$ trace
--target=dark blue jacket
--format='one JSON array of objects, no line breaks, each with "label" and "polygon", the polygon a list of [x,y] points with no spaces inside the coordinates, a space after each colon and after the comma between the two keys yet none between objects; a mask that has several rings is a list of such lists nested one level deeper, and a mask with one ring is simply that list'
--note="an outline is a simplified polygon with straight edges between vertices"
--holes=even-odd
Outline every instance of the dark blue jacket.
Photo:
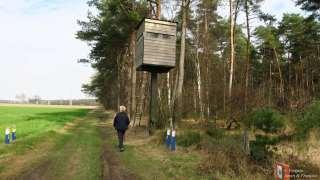
[{"label": "dark blue jacket", "polygon": [[128,125],[130,124],[129,118],[125,112],[121,112],[117,113],[114,119],[113,125],[116,130],[123,130],[121,131],[128,129]]}]

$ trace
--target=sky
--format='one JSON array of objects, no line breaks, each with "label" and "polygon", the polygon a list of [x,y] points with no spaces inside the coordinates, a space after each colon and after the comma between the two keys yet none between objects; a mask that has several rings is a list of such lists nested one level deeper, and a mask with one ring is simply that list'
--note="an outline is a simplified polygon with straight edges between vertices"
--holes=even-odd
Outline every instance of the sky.
[{"label": "sky", "polygon": [[271,14],[276,16],[276,19],[281,20],[284,13],[298,13],[304,16],[306,15],[306,12],[302,11],[299,7],[296,7],[294,2],[297,0],[264,0],[264,1],[261,5],[261,9],[263,12]]},{"label": "sky", "polygon": [[[30,97],[38,94],[42,99],[72,99],[87,98],[81,91],[82,84],[89,82],[95,71],[88,65],[78,64],[76,59],[83,58],[87,58],[90,50],[86,43],[80,41],[75,38],[76,31],[80,29],[76,22],[78,19],[85,20],[89,8],[86,3],[87,0],[0,0],[0,99],[9,99],[14,100],[16,95],[23,93]],[[298,12],[302,13],[294,4],[293,0],[266,0],[262,5],[262,11],[275,15],[280,20],[283,13]]]},{"label": "sky", "polygon": [[84,98],[88,97],[81,92],[81,85],[89,81],[94,72],[89,65],[78,64],[76,59],[83,58],[87,58],[90,50],[86,43],[80,41],[75,38],[75,32],[81,28],[77,24],[77,19],[85,19],[88,9],[86,0],[0,0],[0,99],[15,99],[16,94],[24,93],[29,97],[38,95],[43,99],[55,99]]},{"label": "sky", "polygon": [[[270,14],[276,17],[276,19],[280,21],[282,18],[284,13],[298,13],[304,16],[306,15],[306,12],[302,11],[300,8],[295,6],[295,0],[265,0],[261,3],[260,8],[262,12]],[[228,17],[229,15],[229,5],[225,0],[220,7],[218,9],[218,13],[223,17]],[[241,13],[237,19],[237,23],[245,23],[245,18],[244,13]],[[260,22],[258,22],[258,19],[252,19],[250,23],[254,25],[252,26],[257,26],[263,24]]]}]

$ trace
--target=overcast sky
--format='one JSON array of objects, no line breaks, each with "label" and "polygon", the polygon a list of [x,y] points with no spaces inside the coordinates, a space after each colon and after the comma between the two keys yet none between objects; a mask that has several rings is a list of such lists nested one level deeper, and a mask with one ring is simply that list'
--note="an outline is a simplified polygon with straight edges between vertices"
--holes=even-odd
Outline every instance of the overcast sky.
[{"label": "overcast sky", "polygon": [[[14,99],[17,94],[25,93],[28,96],[38,95],[44,99],[73,98],[85,98],[86,96],[81,91],[81,85],[89,81],[94,72],[89,66],[81,64],[77,64],[77,59],[82,58],[87,58],[90,49],[85,43],[75,39],[75,32],[80,29],[76,22],[77,19],[85,19],[88,9],[86,2],[88,0],[0,0],[0,95],[0,99]],[[263,11],[276,15],[280,19],[283,12],[302,12],[295,7],[292,0],[266,0],[262,7]]]}]

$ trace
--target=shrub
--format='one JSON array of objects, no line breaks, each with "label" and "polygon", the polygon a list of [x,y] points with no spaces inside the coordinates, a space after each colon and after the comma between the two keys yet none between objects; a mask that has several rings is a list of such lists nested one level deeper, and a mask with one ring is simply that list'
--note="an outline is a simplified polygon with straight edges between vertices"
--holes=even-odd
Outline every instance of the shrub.
[{"label": "shrub", "polygon": [[279,138],[277,137],[271,137],[259,135],[256,136],[256,141],[254,141],[250,143],[251,153],[252,158],[256,160],[257,161],[264,161],[268,160],[271,155],[272,157],[272,153],[267,151],[267,145],[275,145],[278,141],[279,143]]},{"label": "shrub", "polygon": [[317,102],[312,103],[304,112],[300,118],[298,118],[296,125],[297,132],[298,138],[306,138],[312,128],[319,129],[320,127],[320,103],[319,101],[315,101]]},{"label": "shrub", "polygon": [[189,131],[187,131],[183,133],[179,136],[177,136],[177,144],[180,146],[184,147],[188,147],[192,145],[199,144],[199,143],[201,140],[201,136],[199,132]]},{"label": "shrub", "polygon": [[251,155],[251,156],[254,160],[259,161],[265,161],[267,159],[268,155],[268,151],[267,151],[265,146],[255,143],[257,142],[252,142],[251,144],[250,142],[251,153],[250,151]]},{"label": "shrub", "polygon": [[270,108],[261,108],[263,109],[259,109],[251,113],[245,121],[245,124],[250,127],[252,127],[252,126],[258,129],[260,129],[267,133],[274,133],[280,131],[284,126],[283,118],[282,117],[280,113]]},{"label": "shrub", "polygon": [[[255,111],[250,114],[246,120],[245,123],[247,126],[256,128],[261,130],[267,133],[275,133],[279,131],[284,128],[284,120],[281,114],[278,112],[270,108],[263,108]],[[280,141],[278,137],[272,137],[260,135],[256,135],[256,141],[250,143],[251,152],[251,156],[254,160],[267,162],[270,158],[273,154],[267,150],[267,145],[273,145]]]},{"label": "shrub", "polygon": [[217,172],[221,173],[222,176],[229,177],[226,179],[236,179],[239,175],[243,175],[247,172],[248,168],[248,162],[247,156],[242,150],[241,137],[238,135],[226,135],[221,138],[222,139],[210,138],[206,141],[202,141],[204,147],[207,150],[208,154],[199,165],[199,172],[204,175],[214,175],[215,179],[221,179],[221,177],[217,176]]},{"label": "shrub", "polygon": [[209,128],[206,132],[206,134],[213,138],[217,139],[221,139],[224,135],[225,130],[223,129],[213,128]]}]

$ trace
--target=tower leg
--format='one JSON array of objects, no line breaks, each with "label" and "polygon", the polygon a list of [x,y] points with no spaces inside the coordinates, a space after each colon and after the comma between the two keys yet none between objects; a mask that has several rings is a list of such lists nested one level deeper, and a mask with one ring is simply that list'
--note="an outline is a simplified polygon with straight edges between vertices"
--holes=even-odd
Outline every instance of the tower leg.
[{"label": "tower leg", "polygon": [[157,73],[153,72],[151,74],[151,81],[150,98],[150,108],[149,115],[150,121],[149,119],[148,129],[149,133],[151,132],[153,128],[155,128],[156,125],[158,120],[158,89],[158,78]]}]

